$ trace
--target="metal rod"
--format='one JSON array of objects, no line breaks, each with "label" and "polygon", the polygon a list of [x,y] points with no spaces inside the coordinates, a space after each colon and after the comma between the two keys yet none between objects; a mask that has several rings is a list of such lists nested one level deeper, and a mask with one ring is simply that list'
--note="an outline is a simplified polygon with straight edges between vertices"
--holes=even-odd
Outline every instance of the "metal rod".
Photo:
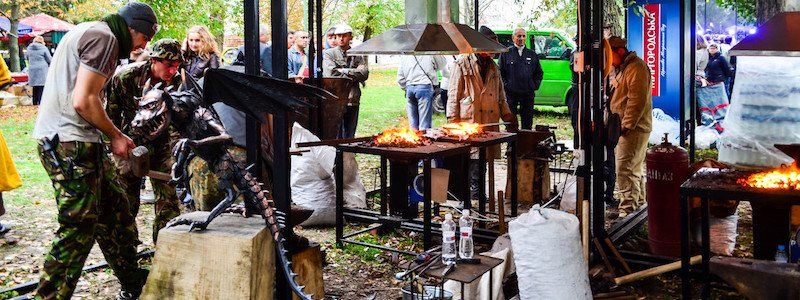
[{"label": "metal rod", "polygon": [[696,20],[696,0],[683,0],[690,2],[689,9],[689,17],[690,17],[688,26],[690,35],[689,36],[691,43],[691,47],[692,51],[689,51],[689,58],[690,56],[689,64],[691,67],[689,71],[691,83],[689,86],[689,99],[691,104],[690,111],[690,123],[689,129],[690,135],[689,137],[690,141],[689,146],[690,162],[695,162],[696,158],[696,147],[695,126],[697,117],[696,110],[698,107],[697,102],[696,87],[694,84],[694,80],[696,73],[695,67],[696,61],[696,54],[694,50],[696,39],[696,32],[695,28]]},{"label": "metal rod", "polygon": [[680,198],[680,225],[681,247],[681,273],[680,273],[682,288],[682,299],[691,299],[692,291],[690,273],[689,275],[690,267],[691,243],[690,238],[689,209],[689,197],[681,193]]},{"label": "metal rod", "polygon": [[368,141],[373,139],[373,137],[361,137],[357,138],[350,138],[338,139],[326,140],[311,142],[305,142],[295,144],[299,148],[307,147],[324,146],[333,146],[342,144],[346,144],[358,142]]},{"label": "metal rod", "polygon": [[602,0],[592,0],[591,20],[592,28],[592,44],[591,83],[592,107],[593,117],[592,122],[594,131],[592,135],[592,168],[594,172],[591,182],[592,186],[592,192],[590,195],[590,202],[592,209],[590,216],[592,220],[592,238],[602,239],[606,237],[605,226],[605,208],[603,198],[605,177],[602,169],[605,164],[605,160],[606,156],[604,152],[605,148],[604,142],[601,138],[601,133],[605,132],[605,128],[603,106],[604,99],[603,80],[603,62],[605,61],[602,49],[603,33],[603,17]]},{"label": "metal rod", "polygon": [[378,229],[383,226],[383,224],[379,224],[381,225],[378,225],[370,227],[351,233],[344,235],[343,238],[349,238],[374,230]]},{"label": "metal rod", "polygon": [[412,252],[384,246],[380,245],[366,243],[349,239],[344,239],[340,242],[358,245],[366,247],[374,248],[382,250],[387,251],[403,254],[414,256],[418,255],[418,253]]},{"label": "metal rod", "polygon": [[317,29],[316,36],[316,60],[315,69],[318,75],[316,81],[317,87],[322,85],[322,77],[323,49],[324,51],[323,43],[323,39],[327,38],[324,34],[325,30],[322,26],[322,21],[323,17],[322,8],[323,5],[322,0],[315,0],[316,2],[315,9],[316,7],[316,25]]},{"label": "metal rod", "polygon": [[[307,61],[309,73],[308,83],[312,85],[316,85],[316,72],[314,66],[315,66],[316,48],[316,36],[315,32],[319,29],[315,27],[314,21],[315,17],[314,0],[307,0],[307,12],[308,20],[307,27],[309,36],[309,40],[307,52]],[[319,121],[321,125],[322,115],[322,109],[318,107]],[[321,127],[319,132],[322,132]]]},{"label": "metal rod", "polygon": [[[259,13],[258,0],[245,0],[243,5],[244,23],[244,47],[245,73],[249,75],[259,75],[261,71],[259,33]],[[261,138],[261,124],[253,117],[247,116],[245,125],[246,147],[246,153],[248,165],[252,165],[251,173],[258,177],[262,177]]]},{"label": "metal rod", "polygon": [[702,269],[703,275],[702,280],[703,284],[702,289],[702,299],[710,299],[710,287],[711,279],[709,266],[711,257],[710,246],[710,219],[709,202],[708,198],[701,197],[701,224],[702,246]]},{"label": "metal rod", "polygon": [[477,30],[479,29],[479,0],[474,0],[474,29]]},{"label": "metal rod", "polygon": [[432,162],[429,158],[423,161],[424,182],[423,211],[424,224],[423,241],[424,248],[425,250],[429,249],[433,246],[431,238],[431,221],[432,223],[431,208],[432,199],[431,197],[432,187],[431,168],[432,170],[431,163]]},{"label": "metal rod", "polygon": [[[686,3],[691,1],[683,0],[679,0],[680,5],[679,6],[679,35],[680,39],[679,46],[680,50],[679,59],[679,64],[683,74],[687,74],[689,70],[686,70],[690,67],[686,63],[686,57],[689,52],[686,41],[687,28],[686,19],[687,10]],[[679,143],[680,147],[685,147],[686,141],[686,113],[685,111],[687,99],[687,90],[689,82],[694,82],[694,77],[687,77],[681,76],[679,91]]]},{"label": "metal rod", "polygon": [[337,150],[336,153],[335,164],[335,168],[336,196],[336,241],[338,246],[342,246],[343,233],[344,225],[344,219],[343,215],[344,209],[343,180],[343,153],[341,150]]},{"label": "metal rod", "polygon": [[272,66],[274,66],[272,72],[273,77],[280,79],[288,79],[288,50],[288,44],[287,37],[288,33],[287,16],[286,0],[270,0],[271,5],[270,9],[272,26]]},{"label": "metal rod", "polygon": [[385,216],[388,215],[388,186],[387,181],[388,161],[385,157],[381,157],[380,162],[380,205],[381,205],[380,209],[381,215]]},{"label": "metal rod", "polygon": [[486,204],[487,200],[486,193],[486,181],[487,183],[486,174],[486,154],[487,152],[485,147],[479,148],[478,167],[478,176],[479,180],[478,191],[478,209],[480,214],[486,214]]},{"label": "metal rod", "polygon": [[[518,168],[517,145],[517,140],[513,140],[509,145],[509,152],[511,179],[511,191],[510,195],[511,209],[511,216],[516,217],[518,212]],[[501,205],[505,205],[504,199],[501,199]]]}]

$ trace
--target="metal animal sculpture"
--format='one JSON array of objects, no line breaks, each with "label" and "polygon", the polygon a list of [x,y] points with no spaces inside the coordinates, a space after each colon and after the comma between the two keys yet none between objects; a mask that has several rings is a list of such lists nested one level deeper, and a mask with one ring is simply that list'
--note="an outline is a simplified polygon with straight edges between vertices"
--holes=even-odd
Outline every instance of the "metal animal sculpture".
[{"label": "metal animal sculpture", "polygon": [[[181,138],[175,146],[174,151],[176,161],[172,169],[173,181],[180,187],[188,187],[188,162],[195,157],[199,157],[207,162],[219,179],[219,188],[225,192],[225,198],[211,211],[206,220],[201,221],[176,218],[166,226],[189,225],[191,230],[195,229],[204,230],[211,221],[225,211],[229,211],[234,200],[243,194],[246,212],[256,212],[262,216],[274,239],[280,265],[293,291],[303,299],[311,299],[311,295],[303,293],[303,287],[296,282],[297,275],[292,271],[286,243],[287,238],[283,231],[284,227],[285,214],[274,209],[267,190],[262,189],[262,185],[249,171],[244,162],[234,158],[226,149],[232,141],[215,112],[203,103],[202,90],[189,76],[176,91],[151,89],[144,92],[136,116],[131,125],[142,136],[154,137],[161,133],[171,124],[180,134]],[[186,192],[178,196],[183,200]],[[239,212],[242,207],[234,207]]]}]

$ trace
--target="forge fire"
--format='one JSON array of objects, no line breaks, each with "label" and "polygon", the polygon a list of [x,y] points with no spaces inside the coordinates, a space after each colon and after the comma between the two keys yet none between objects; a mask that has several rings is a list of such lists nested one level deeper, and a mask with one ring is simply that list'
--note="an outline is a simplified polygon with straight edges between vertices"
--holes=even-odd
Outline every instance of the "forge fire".
[{"label": "forge fire", "polygon": [[423,146],[431,142],[430,140],[422,135],[422,133],[407,127],[400,128],[390,128],[383,131],[378,135],[375,138],[372,142],[374,146],[407,148]]},{"label": "forge fire", "polygon": [[750,187],[768,189],[800,190],[800,170],[796,162],[788,166],[783,166],[777,169],[754,174],[751,175],[747,178],[741,178],[736,181],[743,186]]},{"label": "forge fire", "polygon": [[442,126],[442,130],[445,135],[456,138],[460,140],[466,140],[484,133],[483,126],[477,123],[460,122],[458,123],[449,123]]}]

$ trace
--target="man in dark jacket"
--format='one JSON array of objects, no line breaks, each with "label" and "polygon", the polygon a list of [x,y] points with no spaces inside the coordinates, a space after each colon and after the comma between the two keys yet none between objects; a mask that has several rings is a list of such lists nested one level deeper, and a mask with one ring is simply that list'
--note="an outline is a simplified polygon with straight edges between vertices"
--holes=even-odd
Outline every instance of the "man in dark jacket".
[{"label": "man in dark jacket", "polygon": [[725,57],[721,55],[717,44],[712,44],[708,47],[709,55],[709,60],[705,70],[706,74],[706,78],[711,85],[723,83],[729,78],[733,77],[733,72],[730,65]]},{"label": "man in dark jacket", "polygon": [[543,78],[543,72],[539,60],[534,51],[525,47],[525,42],[527,38],[526,31],[521,28],[517,28],[513,34],[514,46],[510,47],[508,52],[501,54],[498,63],[500,71],[503,81],[508,103],[511,110],[515,115],[520,114],[522,129],[532,129],[533,120],[535,91],[539,89]]}]

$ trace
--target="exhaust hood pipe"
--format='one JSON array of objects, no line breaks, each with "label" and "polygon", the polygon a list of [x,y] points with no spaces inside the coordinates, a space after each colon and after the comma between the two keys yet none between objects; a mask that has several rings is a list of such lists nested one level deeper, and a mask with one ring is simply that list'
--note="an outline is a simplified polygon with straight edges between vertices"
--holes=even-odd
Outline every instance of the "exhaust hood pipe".
[{"label": "exhaust hood pipe", "polygon": [[451,13],[450,8],[451,10],[450,1],[448,0],[438,0],[439,5],[438,6],[438,22],[441,23],[450,23],[452,22]]},{"label": "exhaust hood pipe", "polygon": [[[479,53],[497,53],[509,51],[507,47],[486,37],[475,29],[463,24],[453,23],[450,0],[437,0],[437,6],[435,19],[427,19],[438,23],[414,23],[397,26],[347,51],[347,55],[440,55],[449,55]],[[407,2],[406,9],[413,9]]]}]

